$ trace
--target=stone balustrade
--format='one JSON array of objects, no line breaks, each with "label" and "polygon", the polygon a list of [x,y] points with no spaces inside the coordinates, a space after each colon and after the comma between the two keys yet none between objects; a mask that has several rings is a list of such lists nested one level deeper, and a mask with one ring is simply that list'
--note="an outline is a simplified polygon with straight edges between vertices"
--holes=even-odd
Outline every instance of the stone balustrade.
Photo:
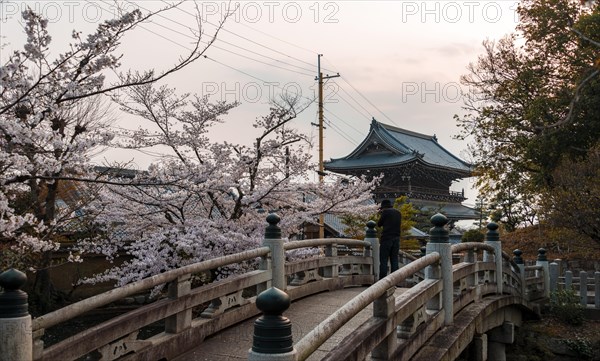
[{"label": "stone balustrade", "polygon": [[[368,305],[373,304],[373,318],[352,333],[354,338],[340,342],[328,358],[336,361],[342,355],[364,358],[369,354],[376,359],[409,358],[426,351],[426,339],[419,334],[432,335],[459,324],[458,312],[478,303],[490,308],[499,307],[506,302],[528,306],[531,300],[547,297],[552,279],[544,252],[540,251],[536,265],[527,267],[522,262],[522,252],[515,250],[513,260],[502,250],[496,224],[489,223],[485,243],[464,243],[450,245],[445,227],[447,220],[441,213],[432,217],[431,239],[420,258],[414,260],[378,282],[379,250],[374,221],[368,222],[365,240],[354,240],[333,238],[286,242],[282,237],[277,214],[269,214],[262,247],[179,268],[98,295],[32,320],[29,315],[16,317],[29,317],[30,326],[22,326],[26,333],[2,338],[0,344],[0,361],[57,360],[76,360],[93,352],[101,355],[103,360],[168,359],[196,346],[208,335],[264,312],[260,327],[270,320],[287,329],[289,324],[284,315],[286,302],[324,291],[359,285],[372,285],[290,347],[291,340],[286,340],[286,347],[279,352],[267,338],[278,334],[260,331],[261,339],[249,352],[249,358],[255,360],[304,360],[328,338]],[[169,285],[165,296],[149,304],[100,324],[49,347],[44,347],[42,340],[45,330],[77,317],[84,313],[149,290],[161,284]],[[191,280],[194,275],[232,264],[257,259],[261,259],[258,269],[200,286],[193,287]],[[503,320],[493,320],[474,337],[482,346],[504,339],[496,328],[511,329]],[[21,290],[1,276],[0,284],[5,289],[0,295],[0,328],[13,322],[4,309],[13,307],[4,301]],[[160,321],[164,323],[164,329],[146,339],[138,338],[139,330]],[[286,261],[287,252],[299,249],[314,249],[316,256]],[[15,344],[30,351],[23,359],[13,358],[8,351]],[[399,297],[394,297],[394,289],[409,280],[416,284]],[[337,251],[340,246],[354,251],[340,256]],[[498,354],[503,350],[502,346],[493,344]]]}]

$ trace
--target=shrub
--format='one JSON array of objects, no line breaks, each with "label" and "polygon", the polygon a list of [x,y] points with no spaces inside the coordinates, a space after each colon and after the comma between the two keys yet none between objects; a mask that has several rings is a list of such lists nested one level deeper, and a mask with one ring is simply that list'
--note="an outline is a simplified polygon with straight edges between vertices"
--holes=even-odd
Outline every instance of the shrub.
[{"label": "shrub", "polygon": [[579,298],[573,289],[566,289],[560,290],[551,293],[550,298],[550,313],[561,321],[567,324],[574,325],[582,325],[584,318],[584,309],[579,302]]},{"label": "shrub", "polygon": [[594,352],[592,342],[588,339],[584,337],[576,336],[576,339],[568,339],[564,340],[564,342],[568,348],[572,351],[576,353],[581,357],[589,360],[594,357]]}]

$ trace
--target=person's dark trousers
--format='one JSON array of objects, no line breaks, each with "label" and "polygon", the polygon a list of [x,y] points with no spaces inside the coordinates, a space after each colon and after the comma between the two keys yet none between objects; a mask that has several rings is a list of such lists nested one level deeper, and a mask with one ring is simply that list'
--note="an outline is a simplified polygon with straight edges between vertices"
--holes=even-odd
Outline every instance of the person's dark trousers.
[{"label": "person's dark trousers", "polygon": [[388,266],[388,260],[391,267],[391,273],[399,269],[399,260],[398,256],[400,247],[399,237],[395,239],[383,240],[380,244],[380,261],[379,278],[381,279],[387,276]]}]

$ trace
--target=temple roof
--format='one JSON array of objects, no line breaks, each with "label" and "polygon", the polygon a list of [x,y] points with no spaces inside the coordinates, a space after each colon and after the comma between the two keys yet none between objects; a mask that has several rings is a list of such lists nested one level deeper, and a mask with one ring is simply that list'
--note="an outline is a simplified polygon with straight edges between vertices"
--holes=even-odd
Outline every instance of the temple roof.
[{"label": "temple roof", "polygon": [[471,165],[455,156],[440,145],[435,135],[431,136],[422,134],[381,123],[373,119],[368,135],[356,149],[346,157],[333,159],[325,163],[325,168],[332,171],[359,169],[375,169],[396,167],[411,163],[417,162],[429,167],[455,172],[465,177],[471,175]]}]

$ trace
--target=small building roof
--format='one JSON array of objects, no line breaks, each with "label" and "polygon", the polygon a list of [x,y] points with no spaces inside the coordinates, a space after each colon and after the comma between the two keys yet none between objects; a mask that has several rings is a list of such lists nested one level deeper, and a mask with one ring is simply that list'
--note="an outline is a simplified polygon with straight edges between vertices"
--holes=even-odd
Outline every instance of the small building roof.
[{"label": "small building roof", "polygon": [[465,220],[476,219],[480,217],[480,213],[475,209],[464,205],[460,203],[446,202],[440,202],[425,200],[415,199],[411,199],[410,202],[414,204],[417,208],[422,209],[426,209],[441,213],[445,215],[452,220]]},{"label": "small building roof", "polygon": [[471,165],[455,156],[439,144],[436,136],[426,135],[381,123],[373,119],[368,135],[356,149],[346,157],[333,159],[325,163],[325,168],[331,171],[335,171],[355,169],[376,169],[401,166],[413,162],[419,162],[426,166],[452,171],[464,177],[471,175]]}]

